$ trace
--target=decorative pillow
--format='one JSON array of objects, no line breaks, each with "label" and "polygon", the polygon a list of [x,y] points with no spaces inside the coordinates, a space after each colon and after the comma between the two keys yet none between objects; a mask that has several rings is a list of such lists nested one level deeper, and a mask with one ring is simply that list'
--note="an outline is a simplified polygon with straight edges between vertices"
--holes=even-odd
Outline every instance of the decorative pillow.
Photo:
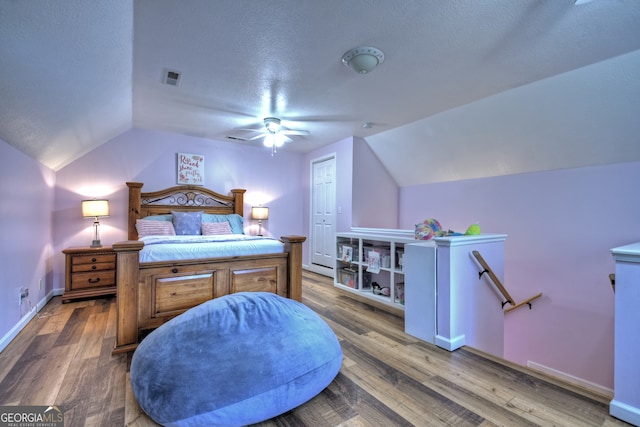
[{"label": "decorative pillow", "polygon": [[226,215],[216,214],[208,214],[204,213],[202,216],[202,223],[208,222],[212,223],[221,222],[229,222],[231,229],[233,234],[244,234],[243,217],[237,214],[230,214]]},{"label": "decorative pillow", "polygon": [[176,234],[172,222],[161,220],[152,220],[138,219],[136,222],[136,228],[138,233],[138,237],[140,238],[148,236],[167,236]]},{"label": "decorative pillow", "polygon": [[176,235],[201,235],[202,211],[190,212],[172,211],[173,219],[173,224]]},{"label": "decorative pillow", "polygon": [[229,222],[202,222],[202,235],[212,235],[233,234],[231,228]]}]

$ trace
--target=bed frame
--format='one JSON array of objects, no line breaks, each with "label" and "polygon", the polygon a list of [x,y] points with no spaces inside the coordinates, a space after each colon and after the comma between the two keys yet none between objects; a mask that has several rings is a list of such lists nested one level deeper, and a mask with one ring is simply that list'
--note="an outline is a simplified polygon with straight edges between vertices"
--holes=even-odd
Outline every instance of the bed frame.
[{"label": "bed frame", "polygon": [[117,256],[116,274],[117,290],[117,314],[115,354],[134,350],[145,333],[189,309],[210,299],[241,291],[266,291],[299,301],[302,297],[302,243],[307,239],[303,236],[283,236],[284,253],[272,254],[139,263],[139,253],[145,243],[137,241],[136,220],[146,216],[168,214],[173,210],[188,211],[201,211],[213,214],[243,214],[243,197],[246,190],[240,189],[231,190],[230,195],[224,195],[199,186],[178,186],[159,191],[142,193],[143,182],[126,182],[129,189],[128,240],[112,244]]}]

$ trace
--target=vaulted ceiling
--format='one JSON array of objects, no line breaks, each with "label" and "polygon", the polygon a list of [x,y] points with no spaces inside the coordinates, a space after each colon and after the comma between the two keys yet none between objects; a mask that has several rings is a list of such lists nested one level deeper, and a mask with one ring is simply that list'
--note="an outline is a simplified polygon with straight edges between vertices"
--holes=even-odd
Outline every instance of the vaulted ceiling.
[{"label": "vaulted ceiling", "polygon": [[[402,185],[416,183],[416,178],[399,171],[420,155],[391,147],[388,139],[417,138],[429,124],[415,128],[415,123],[556,76],[640,50],[640,2],[635,0],[596,0],[576,5],[573,0],[497,0],[493,1],[387,0],[291,0],[269,1],[233,0],[106,0],[24,1],[0,0],[0,138],[56,171],[131,127],[166,131],[238,143],[260,144],[256,141],[236,141],[227,137],[249,135],[236,129],[257,126],[265,116],[278,116],[289,128],[310,130],[310,136],[297,136],[282,149],[307,152],[350,136],[364,137]],[[341,64],[342,54],[357,46],[373,46],[385,52],[384,62],[369,74],[359,75]],[[177,86],[165,84],[167,70],[181,73]],[[626,94],[637,98],[637,84]]]}]

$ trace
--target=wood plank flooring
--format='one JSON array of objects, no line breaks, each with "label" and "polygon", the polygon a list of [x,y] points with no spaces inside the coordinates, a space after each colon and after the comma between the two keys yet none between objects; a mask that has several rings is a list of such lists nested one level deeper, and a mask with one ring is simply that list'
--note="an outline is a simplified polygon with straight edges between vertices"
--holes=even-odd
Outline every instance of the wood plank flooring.
[{"label": "wood plank flooring", "polygon": [[[466,347],[450,352],[420,341],[404,333],[402,318],[357,300],[335,289],[330,278],[305,271],[303,281],[303,302],[323,317],[339,337],[344,355],[343,367],[331,385],[311,401],[279,417],[260,423],[260,427],[283,426],[329,427],[334,426],[421,426],[623,426],[627,424],[608,415],[609,399],[486,355]],[[60,405],[65,412],[65,426],[151,426],[155,425],[137,406],[129,385],[127,371],[130,355],[110,356],[114,342],[115,298],[105,298],[62,304],[57,296],[41,311],[0,355],[0,405]]]}]

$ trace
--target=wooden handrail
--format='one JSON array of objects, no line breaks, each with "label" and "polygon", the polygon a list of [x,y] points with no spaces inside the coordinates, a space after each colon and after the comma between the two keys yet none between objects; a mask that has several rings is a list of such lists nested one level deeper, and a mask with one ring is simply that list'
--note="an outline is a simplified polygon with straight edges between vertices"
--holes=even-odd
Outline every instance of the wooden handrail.
[{"label": "wooden handrail", "polygon": [[536,299],[540,298],[542,295],[542,293],[538,293],[538,294],[531,297],[518,303],[515,305],[506,309],[505,312],[509,312],[518,308],[526,304],[530,306],[528,307],[531,308],[531,302]]},{"label": "wooden handrail", "polygon": [[516,304],[511,296],[499,279],[492,270],[491,268],[478,251],[472,251],[473,255],[482,267],[483,271],[479,272],[479,280],[485,272],[486,272],[505,299],[505,300],[502,304],[503,309],[508,302],[511,306],[505,310],[505,314],[527,304],[531,310],[531,302],[536,299],[540,298],[543,294],[539,293]]},{"label": "wooden handrail", "polygon": [[478,251],[471,252],[478,261],[484,270],[478,274],[481,279],[483,273],[487,273],[506,300],[506,302],[513,306],[516,304],[513,299],[509,293],[484,259]]}]

